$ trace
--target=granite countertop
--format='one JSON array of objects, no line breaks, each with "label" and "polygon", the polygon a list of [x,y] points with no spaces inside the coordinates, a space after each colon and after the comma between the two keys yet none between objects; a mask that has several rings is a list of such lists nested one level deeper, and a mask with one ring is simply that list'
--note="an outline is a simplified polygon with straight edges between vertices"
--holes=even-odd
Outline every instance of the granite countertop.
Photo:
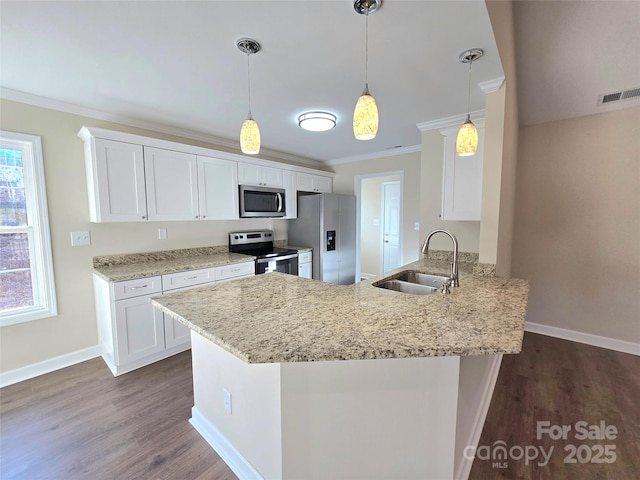
[{"label": "granite countertop", "polygon": [[[167,295],[152,300],[154,306],[248,363],[267,363],[486,354],[517,353],[521,350],[529,285],[524,279],[472,276],[473,264],[460,264],[460,288],[452,288],[452,294],[411,295],[374,287],[372,279],[348,286],[336,285],[279,273],[271,273]],[[422,259],[397,270],[413,269],[427,273],[449,274],[449,262]]]},{"label": "granite countertop", "polygon": [[257,257],[226,252],[193,252],[192,255],[170,257],[149,258],[149,254],[130,255],[123,259],[124,256],[112,256],[107,258],[119,257],[113,261],[100,263],[94,259],[93,273],[106,280],[112,282],[141,278],[165,274],[244,262],[254,261]]},{"label": "granite countertop", "polygon": [[295,250],[296,250],[300,253],[309,252],[313,251],[311,247],[306,247],[294,246],[286,245],[284,248]]}]

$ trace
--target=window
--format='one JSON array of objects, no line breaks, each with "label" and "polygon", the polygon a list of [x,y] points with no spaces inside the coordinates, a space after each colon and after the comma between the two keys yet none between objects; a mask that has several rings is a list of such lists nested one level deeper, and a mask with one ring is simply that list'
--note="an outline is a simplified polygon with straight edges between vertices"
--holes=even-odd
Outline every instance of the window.
[{"label": "window", "polygon": [[43,161],[40,137],[9,132],[0,131],[0,326],[4,326],[57,315],[54,280],[45,186]]}]

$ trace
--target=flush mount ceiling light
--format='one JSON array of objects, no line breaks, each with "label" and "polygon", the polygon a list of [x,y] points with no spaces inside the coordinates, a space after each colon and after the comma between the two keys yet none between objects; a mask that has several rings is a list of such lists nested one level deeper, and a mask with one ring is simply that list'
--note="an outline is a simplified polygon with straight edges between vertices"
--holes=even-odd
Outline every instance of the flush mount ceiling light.
[{"label": "flush mount ceiling light", "polygon": [[462,52],[459,57],[460,63],[469,63],[468,85],[467,119],[461,127],[458,133],[456,141],[456,153],[460,156],[469,156],[476,153],[478,146],[478,133],[476,127],[470,119],[470,92],[471,66],[473,62],[483,56],[484,53],[482,49],[475,48]]},{"label": "flush mount ceiling light", "polygon": [[298,123],[301,128],[310,131],[325,131],[335,127],[336,125],[336,117],[334,114],[327,112],[313,111],[315,112],[308,112],[301,114],[298,118]]},{"label": "flush mount ceiling light", "polygon": [[237,41],[237,48],[247,55],[248,85],[249,112],[247,118],[242,125],[240,135],[240,142],[242,154],[258,154],[260,149],[260,134],[257,122],[253,119],[251,111],[251,101],[250,68],[249,59],[250,55],[259,52],[261,47],[257,41],[250,38],[242,38]]},{"label": "flush mount ceiling light", "polygon": [[375,138],[378,128],[378,109],[374,97],[370,94],[368,86],[368,15],[378,10],[381,6],[382,0],[355,0],[354,5],[354,10],[359,14],[365,15],[366,19],[365,48],[365,85],[363,93],[359,98],[355,107],[353,117],[353,128],[355,138],[361,140],[369,140]]}]

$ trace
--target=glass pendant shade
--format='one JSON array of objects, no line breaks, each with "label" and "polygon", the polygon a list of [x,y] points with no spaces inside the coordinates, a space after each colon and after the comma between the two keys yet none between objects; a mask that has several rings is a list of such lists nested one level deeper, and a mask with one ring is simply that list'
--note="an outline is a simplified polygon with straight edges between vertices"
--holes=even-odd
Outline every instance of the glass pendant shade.
[{"label": "glass pendant shade", "polygon": [[247,154],[258,154],[260,150],[260,131],[257,123],[253,118],[249,117],[242,124],[240,135],[240,144],[242,153]]},{"label": "glass pendant shade", "polygon": [[475,126],[468,116],[464,124],[460,127],[456,141],[456,152],[458,156],[468,156],[473,155],[476,153],[478,145],[478,133]]},{"label": "glass pendant shade", "polygon": [[365,91],[359,98],[354,111],[353,120],[354,137],[359,140],[369,140],[375,138],[378,130],[378,111],[375,99],[369,93],[367,88]]}]

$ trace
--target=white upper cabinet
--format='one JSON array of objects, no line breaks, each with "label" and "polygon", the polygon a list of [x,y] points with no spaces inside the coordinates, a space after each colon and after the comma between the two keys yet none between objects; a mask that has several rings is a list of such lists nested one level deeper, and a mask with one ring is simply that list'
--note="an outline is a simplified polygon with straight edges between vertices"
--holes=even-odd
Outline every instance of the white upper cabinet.
[{"label": "white upper cabinet", "polygon": [[324,176],[305,173],[297,172],[297,190],[302,191],[320,193],[332,193],[332,178]]},{"label": "white upper cabinet", "polygon": [[283,186],[285,190],[285,208],[286,214],[285,219],[293,219],[297,218],[297,189],[296,172],[288,170],[283,170]]},{"label": "white upper cabinet", "polygon": [[95,222],[137,222],[146,220],[147,214],[143,152],[142,146],[133,144],[90,137],[85,139],[85,156],[89,201],[90,221]]},{"label": "white upper cabinet", "polygon": [[197,156],[198,176],[199,204],[200,218],[204,220],[209,219],[239,219],[237,162],[202,156]]},{"label": "white upper cabinet", "polygon": [[254,159],[231,153],[122,132],[84,126],[78,133],[84,144],[89,200],[90,221],[96,222],[178,221],[193,220],[226,220],[239,218],[238,185],[250,185],[285,189],[287,218],[297,218],[297,191],[321,193],[332,192],[332,173],[324,172],[314,175],[312,169],[265,160]]},{"label": "white upper cabinet", "polygon": [[144,147],[145,176],[146,180],[148,216],[149,221],[186,220],[199,220],[198,195],[198,181],[196,155],[149,147]]},{"label": "white upper cabinet", "polygon": [[250,185],[270,187],[283,188],[283,170],[278,168],[271,167],[241,162],[238,162],[238,183],[241,185]]},{"label": "white upper cabinet", "polygon": [[443,189],[441,219],[451,221],[481,221],[482,181],[484,140],[484,121],[475,121],[478,132],[479,141],[477,153],[473,155],[460,157],[456,154],[455,143],[459,127],[440,130],[444,137]]}]

